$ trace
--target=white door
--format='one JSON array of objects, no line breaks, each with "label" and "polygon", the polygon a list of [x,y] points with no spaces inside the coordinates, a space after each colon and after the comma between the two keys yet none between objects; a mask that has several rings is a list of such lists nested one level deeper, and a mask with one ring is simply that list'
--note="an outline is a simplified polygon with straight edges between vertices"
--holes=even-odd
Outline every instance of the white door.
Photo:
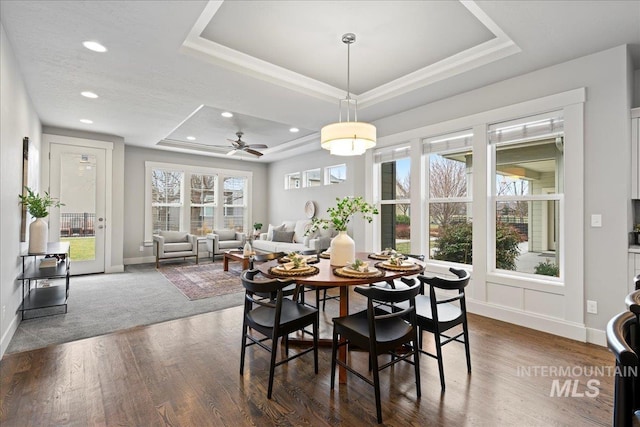
[{"label": "white door", "polygon": [[58,209],[51,209],[49,231],[51,241],[70,241],[71,275],[105,272],[105,236],[106,220],[105,216],[106,194],[105,188],[106,184],[105,149],[86,147],[56,143],[50,143],[50,154],[49,184],[51,196],[57,198],[65,205]]}]

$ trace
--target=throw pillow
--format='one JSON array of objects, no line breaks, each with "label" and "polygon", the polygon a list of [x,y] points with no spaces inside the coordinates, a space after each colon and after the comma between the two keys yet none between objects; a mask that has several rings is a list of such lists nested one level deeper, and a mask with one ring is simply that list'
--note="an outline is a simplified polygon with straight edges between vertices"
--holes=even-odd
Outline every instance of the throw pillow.
[{"label": "throw pillow", "polygon": [[173,231],[160,231],[159,235],[164,237],[165,244],[166,243],[173,243],[184,242],[188,241],[187,235],[188,233],[187,232]]},{"label": "throw pillow", "polygon": [[220,241],[232,240],[236,240],[236,230],[222,229],[220,230],[214,230],[213,233],[218,235]]},{"label": "throw pillow", "polygon": [[274,231],[273,236],[273,241],[276,242],[281,242],[292,243],[293,239],[294,232],[292,231]]},{"label": "throw pillow", "polygon": [[284,224],[277,226],[275,226],[271,224],[269,224],[267,234],[267,239],[268,241],[272,241],[273,239],[273,235],[274,231],[280,231],[284,230]]}]

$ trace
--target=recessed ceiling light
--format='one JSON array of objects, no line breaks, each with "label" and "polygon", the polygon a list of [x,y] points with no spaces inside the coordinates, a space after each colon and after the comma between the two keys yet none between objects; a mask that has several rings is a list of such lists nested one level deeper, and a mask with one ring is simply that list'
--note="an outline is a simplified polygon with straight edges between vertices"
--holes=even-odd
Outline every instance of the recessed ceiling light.
[{"label": "recessed ceiling light", "polygon": [[187,136],[186,139],[192,141],[196,140],[197,139],[193,136]]},{"label": "recessed ceiling light", "polygon": [[83,44],[84,47],[95,52],[97,52],[102,53],[107,51],[107,48],[101,44],[97,42],[93,41],[84,41]]},{"label": "recessed ceiling light", "polygon": [[92,124],[93,122],[92,120],[86,119],[80,119],[80,122],[87,124]]},{"label": "recessed ceiling light", "polygon": [[98,98],[98,95],[92,92],[88,91],[85,91],[81,92],[81,95],[88,98],[92,98],[93,99]]},{"label": "recessed ceiling light", "polygon": [[299,132],[299,129],[295,127],[293,127],[289,129],[290,132],[295,133]]},{"label": "recessed ceiling light", "polygon": [[225,112],[227,111],[221,113],[221,115],[222,117],[229,118],[233,117],[233,114],[230,112]]}]

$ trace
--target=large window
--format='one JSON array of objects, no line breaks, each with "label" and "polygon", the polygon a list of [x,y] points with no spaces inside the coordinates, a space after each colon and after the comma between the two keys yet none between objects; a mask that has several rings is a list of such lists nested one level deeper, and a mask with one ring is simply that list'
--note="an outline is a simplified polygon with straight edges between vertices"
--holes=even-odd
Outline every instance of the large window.
[{"label": "large window", "polygon": [[560,244],[559,239],[562,223],[560,219],[563,202],[564,181],[563,176],[563,121],[560,113],[552,113],[489,126],[489,138],[494,155],[493,172],[493,188],[495,225],[494,252],[493,260],[495,269],[560,277]]},{"label": "large window", "polygon": [[375,158],[379,168],[379,174],[380,180],[378,200],[380,201],[380,232],[382,248],[393,248],[402,253],[409,253],[411,245],[410,201],[411,185],[411,167],[409,147],[401,147],[391,150],[383,151],[376,153]]},{"label": "large window", "polygon": [[426,188],[428,189],[427,202],[428,219],[427,223],[426,238],[428,245],[428,257],[432,259],[467,264],[472,264],[472,203],[471,192],[473,158],[471,150],[472,132],[467,130],[424,140],[423,148],[427,161]]},{"label": "large window", "polygon": [[193,234],[203,236],[215,229],[226,228],[241,231],[249,230],[248,217],[249,187],[252,173],[245,172],[152,162],[145,162],[146,174],[146,190],[148,195],[145,201],[145,224],[144,241],[150,243],[153,234],[163,230],[180,231],[188,231]]}]

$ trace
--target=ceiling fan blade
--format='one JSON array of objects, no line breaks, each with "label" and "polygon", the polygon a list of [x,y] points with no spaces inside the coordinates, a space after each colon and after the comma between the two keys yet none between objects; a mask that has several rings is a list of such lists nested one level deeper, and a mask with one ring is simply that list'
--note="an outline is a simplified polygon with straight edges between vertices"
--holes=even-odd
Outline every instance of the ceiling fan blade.
[{"label": "ceiling fan blade", "polygon": [[249,153],[259,157],[263,155],[263,153],[253,150],[249,148],[244,148],[244,152],[245,151]]},{"label": "ceiling fan blade", "polygon": [[235,149],[232,150],[226,153],[227,156],[230,156],[236,153],[237,150]]},{"label": "ceiling fan blade", "polygon": [[268,146],[264,144],[251,144],[246,146],[250,148],[255,148],[264,149],[268,148]]},{"label": "ceiling fan blade", "polygon": [[239,140],[235,140],[227,139],[227,141],[229,141],[234,147],[238,147],[240,146],[240,142]]}]

